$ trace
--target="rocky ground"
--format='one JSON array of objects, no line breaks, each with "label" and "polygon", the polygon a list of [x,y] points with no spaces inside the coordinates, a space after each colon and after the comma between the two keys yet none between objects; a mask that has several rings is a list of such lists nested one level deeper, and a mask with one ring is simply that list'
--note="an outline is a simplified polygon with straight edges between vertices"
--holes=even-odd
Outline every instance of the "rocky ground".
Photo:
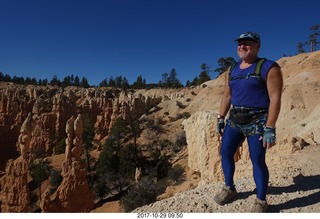
[{"label": "rocky ground", "polygon": [[[269,192],[267,198],[269,206],[267,212],[299,213],[302,212],[320,212],[320,167],[319,165],[320,145],[311,145],[293,153],[268,153],[267,158],[270,174]],[[231,203],[224,206],[220,206],[213,201],[213,196],[218,190],[222,183],[213,183],[200,185],[196,188],[179,193],[171,197],[146,206],[138,208],[133,212],[174,212],[197,213],[218,213],[249,212],[255,196],[255,186],[249,170],[245,175],[235,181],[236,186],[238,193],[238,198]]]}]

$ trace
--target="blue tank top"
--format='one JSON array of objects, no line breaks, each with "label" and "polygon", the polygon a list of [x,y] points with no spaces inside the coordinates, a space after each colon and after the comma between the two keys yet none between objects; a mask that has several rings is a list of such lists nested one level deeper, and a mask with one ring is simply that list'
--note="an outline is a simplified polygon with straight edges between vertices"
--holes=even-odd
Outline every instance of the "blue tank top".
[{"label": "blue tank top", "polygon": [[[265,84],[253,77],[245,77],[247,75],[254,72],[257,62],[253,64],[249,67],[245,69],[240,69],[240,62],[236,64],[236,65],[231,72],[231,77],[236,79],[228,81],[231,88],[231,105],[237,106],[267,108],[269,107],[270,101],[269,97],[266,82]],[[265,60],[261,68],[261,77],[263,80],[265,82],[268,73],[270,69],[272,64],[275,62],[270,60]]]}]

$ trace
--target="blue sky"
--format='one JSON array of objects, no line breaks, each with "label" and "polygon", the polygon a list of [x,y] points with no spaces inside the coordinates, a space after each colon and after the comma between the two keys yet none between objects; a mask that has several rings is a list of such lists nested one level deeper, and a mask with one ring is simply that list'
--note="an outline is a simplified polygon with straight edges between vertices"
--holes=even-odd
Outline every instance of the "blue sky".
[{"label": "blue sky", "polygon": [[[233,57],[237,59],[235,39],[244,31],[254,31],[260,33],[262,44],[260,56],[275,60],[279,59],[284,55],[297,55],[297,44],[301,41],[306,41],[311,32],[310,27],[320,23],[320,1],[314,0],[300,2],[290,1],[256,1],[248,0],[244,1],[184,0],[0,0],[0,71],[11,76],[27,77],[51,80],[55,74],[61,81],[66,76],[72,75],[87,78],[90,85],[98,85],[103,79],[122,75],[127,78],[131,85],[140,74],[149,83],[158,83],[163,73],[169,73],[173,68],[177,71],[177,76],[184,85],[187,80],[192,81],[201,71],[200,64],[205,63],[211,66],[213,70],[219,67],[217,61],[220,57]],[[210,77],[215,78],[216,73],[211,73]],[[308,47],[304,48],[309,51]]]}]

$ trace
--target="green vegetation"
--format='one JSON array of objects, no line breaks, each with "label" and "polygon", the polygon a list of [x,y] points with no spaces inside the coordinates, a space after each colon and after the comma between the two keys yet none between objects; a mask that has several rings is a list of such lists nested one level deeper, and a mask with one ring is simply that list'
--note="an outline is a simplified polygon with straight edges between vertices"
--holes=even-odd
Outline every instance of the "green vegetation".
[{"label": "green vegetation", "polygon": [[166,88],[179,88],[183,87],[183,86],[177,77],[177,73],[175,69],[172,69],[169,75],[166,73],[162,74],[162,79],[163,80],[159,81],[159,87]]},{"label": "green vegetation", "polygon": [[130,190],[127,195],[122,198],[121,201],[121,205],[125,211],[126,212],[130,212],[134,210],[135,208],[155,202],[157,199],[157,197],[161,191],[154,181],[147,179],[143,179],[142,181],[130,188]]},{"label": "green vegetation", "polygon": [[[183,168],[179,165],[172,167],[167,163],[161,163],[161,162],[157,164],[163,164],[162,167],[167,167],[165,174],[160,177],[156,180],[151,176],[144,178],[139,182],[131,186],[128,190],[127,194],[121,198],[120,203],[125,212],[130,212],[139,207],[150,204],[156,201],[158,196],[163,193],[168,185],[172,182],[178,182],[183,179],[183,172],[184,174]],[[157,165],[157,171],[159,172],[159,165]],[[165,158],[163,162],[168,162]]]},{"label": "green vegetation", "polygon": [[82,136],[83,141],[83,145],[82,146],[84,150],[87,170],[90,174],[91,171],[90,164],[90,152],[93,148],[93,142],[92,144],[94,137],[94,127],[90,120],[89,116],[86,114],[84,114],[83,118],[84,124]]},{"label": "green vegetation", "polygon": [[192,86],[196,86],[201,84],[212,79],[210,77],[210,72],[212,72],[211,68],[212,67],[206,64],[204,62],[201,66],[201,70],[202,70],[199,75],[194,78],[192,82],[189,81],[189,79],[186,83],[186,85],[187,87]]},{"label": "green vegetation", "polygon": [[[170,73],[162,73],[162,79],[157,83],[151,83],[147,84],[145,79],[140,75],[137,78],[135,82],[130,85],[126,77],[120,76],[112,77],[103,79],[99,84],[100,87],[107,87],[118,88],[126,90],[131,88],[132,89],[141,89],[164,88],[180,88],[184,87],[177,76],[178,75],[175,69],[173,68]],[[62,87],[73,86],[86,88],[91,87],[86,77],[82,77],[81,79],[77,76],[72,75],[64,77],[65,78],[61,81],[55,74],[50,81],[47,79],[39,79],[27,77],[26,78],[17,76],[11,77],[10,75],[0,72],[0,81],[8,82],[12,82],[18,84],[30,85],[49,86],[47,85]],[[201,64],[201,71],[199,76],[195,77],[191,84],[189,80],[187,81],[186,86],[198,85],[206,81],[211,80],[209,75],[211,71],[211,67],[206,64]]]},{"label": "green vegetation", "polygon": [[50,173],[49,181],[50,185],[50,193],[52,194],[54,193],[61,183],[63,179],[63,177],[61,175],[61,171],[59,170],[52,169]]},{"label": "green vegetation", "polygon": [[55,148],[55,153],[56,155],[65,153],[66,145],[65,140],[67,139],[65,138],[64,138],[60,140],[57,144]]},{"label": "green vegetation", "polygon": [[128,136],[130,132],[128,125],[123,119],[119,118],[112,127],[105,144],[99,157],[98,162],[96,168],[96,177],[94,181],[94,189],[97,195],[101,198],[108,194],[114,195],[114,193],[121,193],[127,188],[134,177],[134,173],[136,165],[135,160],[135,150],[133,146],[129,144],[126,145],[126,141]]},{"label": "green vegetation", "polygon": [[320,24],[317,24],[313,26],[309,29],[311,32],[309,36],[308,35],[308,40],[304,42],[300,42],[297,44],[298,54],[306,52],[305,51],[304,46],[309,45],[310,47],[310,52],[312,52],[316,51],[316,46],[320,44],[317,39],[320,35]]},{"label": "green vegetation", "polygon": [[30,175],[35,183],[39,189],[39,197],[41,201],[41,183],[47,179],[49,179],[48,178],[50,171],[49,163],[45,162],[41,159],[38,159],[29,165],[29,167]]},{"label": "green vegetation", "polygon": [[223,58],[221,57],[218,61],[219,68],[215,69],[214,71],[219,73],[219,75],[220,75],[226,71],[227,71],[227,70],[232,63],[236,62],[236,60],[235,59],[231,57]]}]

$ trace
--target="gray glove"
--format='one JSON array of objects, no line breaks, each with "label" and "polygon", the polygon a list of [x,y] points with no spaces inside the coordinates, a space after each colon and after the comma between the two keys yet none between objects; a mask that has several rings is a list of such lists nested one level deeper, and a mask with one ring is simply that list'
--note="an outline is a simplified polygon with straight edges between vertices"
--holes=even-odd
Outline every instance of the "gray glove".
[{"label": "gray glove", "polygon": [[276,142],[276,128],[269,127],[265,127],[264,129],[263,138],[263,143],[265,144],[269,144],[274,145]]},{"label": "gray glove", "polygon": [[224,127],[225,127],[225,123],[224,118],[223,116],[218,115],[217,120],[216,132],[222,135]]}]

